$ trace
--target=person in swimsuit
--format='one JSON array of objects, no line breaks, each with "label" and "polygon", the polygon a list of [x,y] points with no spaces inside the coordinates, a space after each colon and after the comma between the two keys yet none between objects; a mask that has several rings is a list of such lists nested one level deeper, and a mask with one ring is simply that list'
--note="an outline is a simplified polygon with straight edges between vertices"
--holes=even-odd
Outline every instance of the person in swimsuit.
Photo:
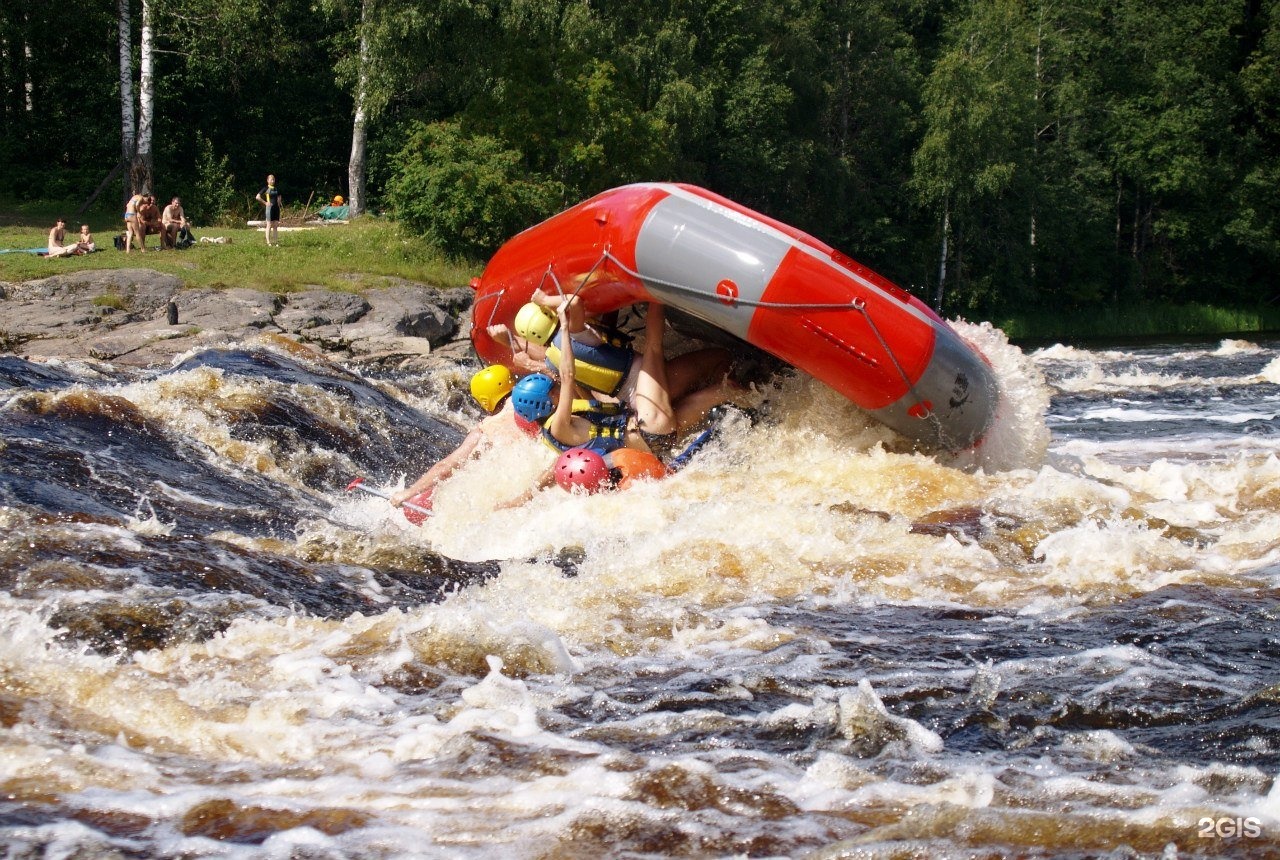
[{"label": "person in swimsuit", "polygon": [[184,211],[179,198],[174,196],[169,205],[164,208],[161,218],[162,228],[162,246],[171,249],[175,249],[179,231],[188,226]]},{"label": "person in swimsuit", "polygon": [[136,239],[140,251],[145,253],[145,228],[139,217],[139,208],[145,199],[145,195],[136,192],[126,204],[124,215],[125,227],[125,253],[131,252],[132,242]]},{"label": "person in swimsuit", "polygon": [[45,257],[56,257],[67,256],[82,253],[74,243],[70,245],[64,244],[66,231],[64,219],[58,219],[54,227],[49,231]]}]

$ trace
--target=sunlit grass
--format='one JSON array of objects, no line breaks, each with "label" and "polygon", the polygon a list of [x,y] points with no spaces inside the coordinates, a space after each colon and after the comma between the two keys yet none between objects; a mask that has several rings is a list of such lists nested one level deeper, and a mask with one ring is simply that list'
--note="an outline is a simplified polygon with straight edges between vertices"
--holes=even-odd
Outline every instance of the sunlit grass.
[{"label": "sunlit grass", "polygon": [[88,223],[100,252],[77,257],[48,259],[27,253],[0,253],[0,281],[23,281],[81,269],[147,268],[176,275],[189,287],[241,287],[280,292],[316,287],[354,291],[375,288],[400,279],[442,287],[463,287],[482,269],[482,263],[449,260],[420,238],[406,233],[396,223],[370,216],[345,225],[313,226],[281,230],[279,247],[266,247],[263,231],[254,228],[194,227],[196,239],[228,238],[228,244],[198,243],[187,250],[159,252],[158,236],[148,236],[147,253],[116,251],[112,238],[123,230],[123,220],[104,213],[91,213],[82,221],[61,213],[55,204],[23,207],[10,207],[0,218],[0,249],[24,249],[46,246],[48,232],[57,217],[66,217],[68,234],[76,234],[80,223]]}]

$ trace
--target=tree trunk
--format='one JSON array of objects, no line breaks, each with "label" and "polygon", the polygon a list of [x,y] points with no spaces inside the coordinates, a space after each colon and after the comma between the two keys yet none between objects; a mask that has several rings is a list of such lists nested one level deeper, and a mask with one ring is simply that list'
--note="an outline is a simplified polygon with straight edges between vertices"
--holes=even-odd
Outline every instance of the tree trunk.
[{"label": "tree trunk", "polygon": [[1032,168],[1037,180],[1032,183],[1029,223],[1029,267],[1030,285],[1034,293],[1036,282],[1037,221],[1036,190],[1039,186],[1039,140],[1042,133],[1040,124],[1044,86],[1043,61],[1043,7],[1040,7],[1037,21],[1035,56],[1035,76],[1036,84],[1034,94],[1035,110],[1032,126]]},{"label": "tree trunk", "polygon": [[348,169],[348,204],[350,217],[355,218],[362,214],[365,208],[365,184],[367,129],[367,112],[366,101],[369,75],[368,68],[370,48],[368,37],[368,0],[362,6],[358,80],[354,100],[354,113],[351,150]]},{"label": "tree trunk", "polygon": [[34,83],[31,77],[32,51],[27,35],[27,28],[24,27],[22,70],[24,105],[25,111],[29,114],[35,112]]},{"label": "tree trunk", "polygon": [[348,179],[349,193],[348,197],[349,215],[354,218],[362,214],[365,208],[366,137],[367,133],[364,107],[358,104],[353,122],[352,145],[348,169]]},{"label": "tree trunk", "polygon": [[[131,50],[131,21],[130,0],[118,0],[118,25],[121,114],[121,163],[131,167],[136,151],[135,120]],[[130,198],[134,192],[131,169],[123,173],[124,199]]]},{"label": "tree trunk", "polygon": [[[1123,224],[1122,220],[1123,192],[1123,178],[1117,173],[1116,178],[1115,216],[1115,252],[1118,259],[1122,256],[1124,251]],[[1113,276],[1112,299],[1113,306],[1118,304],[1120,284]]]},{"label": "tree trunk", "polygon": [[154,192],[153,181],[153,157],[152,146],[154,111],[154,74],[153,70],[154,50],[152,15],[152,0],[142,0],[142,16],[139,100],[140,110],[138,128],[137,147],[133,168],[137,187],[149,194]]},{"label": "tree trunk", "polygon": [[949,207],[949,198],[944,204],[944,211],[939,270],[938,284],[935,293],[933,305],[936,312],[941,314],[947,273],[948,248],[951,229]]}]

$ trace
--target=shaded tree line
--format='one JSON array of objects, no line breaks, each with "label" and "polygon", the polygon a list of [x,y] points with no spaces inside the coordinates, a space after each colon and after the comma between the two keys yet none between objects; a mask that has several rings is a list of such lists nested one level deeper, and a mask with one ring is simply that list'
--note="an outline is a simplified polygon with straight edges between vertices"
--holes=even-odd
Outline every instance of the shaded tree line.
[{"label": "shaded tree line", "polygon": [[[347,193],[362,208],[384,210],[449,253],[482,258],[514,232],[595,192],[626,182],[656,179],[695,182],[813,233],[952,313],[989,313],[1013,307],[1093,308],[1105,303],[1194,300],[1243,305],[1276,301],[1280,247],[1280,0],[806,0],[669,0],[653,3],[582,0],[186,0],[154,6],[154,172],[161,194],[182,192],[203,218],[244,213],[265,172],[275,172],[296,204],[310,194]],[[23,198],[85,197],[120,158],[119,14],[115,6],[72,0],[54,9],[8,4],[0,14],[0,192]]]}]

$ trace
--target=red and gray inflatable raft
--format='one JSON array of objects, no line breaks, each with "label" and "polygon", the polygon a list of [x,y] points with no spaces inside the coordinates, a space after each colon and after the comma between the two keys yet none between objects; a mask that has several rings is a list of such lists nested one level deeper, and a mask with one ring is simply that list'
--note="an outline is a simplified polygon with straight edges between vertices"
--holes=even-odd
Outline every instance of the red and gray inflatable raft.
[{"label": "red and gray inflatable raft", "polygon": [[604,313],[637,302],[657,301],[681,310],[738,337],[826,383],[882,423],[929,449],[955,451],[978,445],[992,423],[1000,392],[988,361],[925,304],[871,270],[807,234],[701,188],[684,184],[642,183],[606,191],[514,236],[497,251],[473,286],[476,290],[471,336],[477,352],[486,363],[511,363],[510,341],[491,337],[485,329],[494,322],[512,326],[515,314],[536,288],[570,294],[587,274],[591,285],[579,293],[589,313]]}]

